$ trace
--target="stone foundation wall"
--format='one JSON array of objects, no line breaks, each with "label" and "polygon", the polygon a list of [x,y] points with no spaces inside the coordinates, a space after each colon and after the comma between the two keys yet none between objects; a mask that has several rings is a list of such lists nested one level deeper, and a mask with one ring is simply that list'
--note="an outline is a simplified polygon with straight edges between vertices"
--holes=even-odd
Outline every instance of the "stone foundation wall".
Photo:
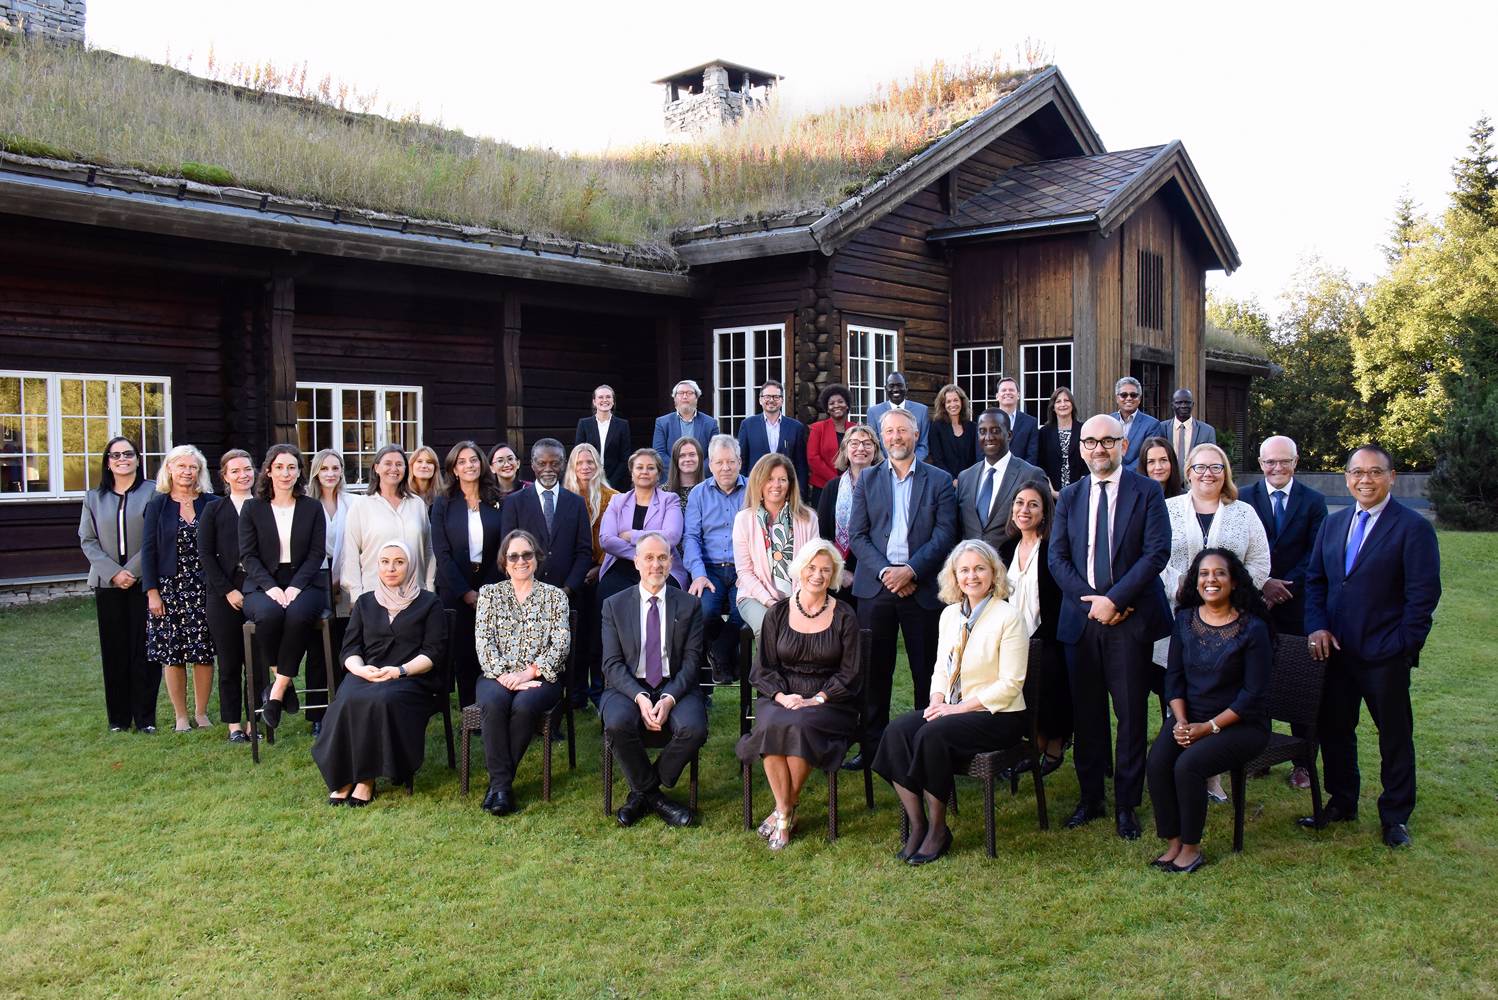
[{"label": "stone foundation wall", "polygon": [[86,0],[0,0],[0,29],[32,36],[48,37],[57,40],[81,44],[85,41]]},{"label": "stone foundation wall", "polygon": [[0,583],[0,609],[35,604],[39,604],[70,597],[87,596],[92,593],[85,579],[80,579],[9,583]]}]

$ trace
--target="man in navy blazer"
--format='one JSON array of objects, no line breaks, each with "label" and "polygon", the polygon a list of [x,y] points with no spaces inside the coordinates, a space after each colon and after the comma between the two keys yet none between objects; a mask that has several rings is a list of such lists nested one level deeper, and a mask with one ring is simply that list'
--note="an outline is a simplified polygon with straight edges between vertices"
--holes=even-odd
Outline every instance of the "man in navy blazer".
[{"label": "man in navy blazer", "polygon": [[1011,453],[1033,467],[1039,464],[1039,427],[1037,419],[1021,409],[1018,383],[1014,378],[1006,376],[1000,379],[996,390],[997,408],[1001,413],[1008,432],[1008,448]]},{"label": "man in navy blazer", "polygon": [[542,437],[531,448],[531,465],[535,481],[505,498],[501,510],[501,538],[516,529],[525,530],[536,538],[546,555],[535,573],[539,581],[565,589],[571,602],[580,591],[592,562],[591,525],[586,505],[582,499],[559,485],[559,478],[563,469],[565,449],[559,440]]},{"label": "man in navy blazer", "polygon": [[1171,537],[1169,516],[1159,484],[1123,466],[1123,424],[1111,415],[1095,415],[1081,427],[1081,453],[1091,473],[1061,492],[1049,541],[1048,566],[1063,595],[1056,638],[1065,644],[1075,721],[1074,762],[1081,789],[1081,802],[1065,825],[1073,829],[1105,814],[1104,775],[1108,757],[1110,695],[1118,723],[1114,784],[1117,835],[1129,840],[1141,835],[1136,810],[1142,800],[1149,723],[1148,698],[1156,676],[1151,657],[1153,641],[1169,634],[1172,624],[1160,574],[1170,559]]},{"label": "man in navy blazer", "polygon": [[[700,387],[694,380],[681,380],[671,391],[675,410],[657,418],[654,426],[652,446],[661,458],[666,469],[670,469],[672,448],[678,439],[688,433],[698,441],[705,457],[712,436],[718,432],[717,419],[697,409],[701,393]],[[624,486],[611,483],[618,490],[628,489],[630,485],[627,481]]]},{"label": "man in navy blazer", "polygon": [[897,408],[885,414],[881,436],[889,460],[860,475],[854,494],[849,525],[851,551],[858,557],[853,582],[860,625],[873,631],[872,675],[866,680],[869,713],[859,755],[843,765],[850,769],[861,768],[865,755],[872,755],[889,721],[895,659],[897,629],[903,633],[914,692],[914,706],[926,706],[935,659],[940,615],[944,607],[938,595],[938,573],[959,536],[956,498],[949,473],[916,460],[914,451],[919,432],[914,415]]},{"label": "man in navy blazer", "polygon": [[886,378],[886,400],[876,404],[867,411],[865,421],[874,431],[876,435],[882,435],[881,425],[884,415],[894,410],[904,410],[912,415],[918,427],[918,435],[914,455],[916,461],[925,463],[929,446],[929,411],[924,404],[909,399],[907,381],[902,373],[894,371]]},{"label": "man in navy blazer", "polygon": [[1396,476],[1387,451],[1371,443],[1353,452],[1346,466],[1346,483],[1355,503],[1326,517],[1311,555],[1307,576],[1306,624],[1311,655],[1328,663],[1319,719],[1319,731],[1329,803],[1319,818],[1303,817],[1300,824],[1309,827],[1356,818],[1359,794],[1356,729],[1364,701],[1378,731],[1383,790],[1378,805],[1384,843],[1395,849],[1412,843],[1407,825],[1415,803],[1415,759],[1409,675],[1429,634],[1441,591],[1438,540],[1425,518],[1389,496]]},{"label": "man in navy blazer", "polygon": [[[759,397],[762,413],[747,417],[740,426],[738,437],[742,458],[742,467],[750,470],[759,459],[774,451],[789,457],[796,472],[800,494],[804,499],[810,487],[809,469],[807,462],[807,427],[801,422],[783,414],[785,388],[778,380],[769,380],[761,388]],[[770,438],[772,434],[775,439],[772,445]]]},{"label": "man in navy blazer", "polygon": [[1143,441],[1152,436],[1166,436],[1166,430],[1158,420],[1141,409],[1142,387],[1138,380],[1130,376],[1124,376],[1115,383],[1115,395],[1119,409],[1110,414],[1123,425],[1128,447],[1123,458],[1123,467],[1131,471],[1136,471]]}]

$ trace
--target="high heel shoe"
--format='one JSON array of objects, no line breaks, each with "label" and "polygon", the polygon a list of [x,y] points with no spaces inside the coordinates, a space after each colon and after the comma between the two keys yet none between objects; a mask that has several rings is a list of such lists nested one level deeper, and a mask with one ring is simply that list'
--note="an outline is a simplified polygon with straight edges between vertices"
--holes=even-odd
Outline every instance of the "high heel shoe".
[{"label": "high heel shoe", "polygon": [[351,790],[346,803],[349,807],[362,807],[366,806],[372,802],[376,796],[376,788],[371,784],[370,795],[369,799],[361,799],[356,797]]},{"label": "high heel shoe", "polygon": [[795,829],[795,809],[791,809],[789,815],[777,815],[774,829],[767,841],[771,851],[782,851],[790,842]]},{"label": "high heel shoe", "polygon": [[759,825],[756,832],[760,838],[768,840],[775,830],[776,823],[780,816],[778,810],[772,810]]},{"label": "high heel shoe", "polygon": [[949,827],[945,834],[942,844],[935,853],[928,854],[918,853],[911,855],[905,863],[912,866],[920,866],[934,862],[947,854],[953,844],[953,837]]}]

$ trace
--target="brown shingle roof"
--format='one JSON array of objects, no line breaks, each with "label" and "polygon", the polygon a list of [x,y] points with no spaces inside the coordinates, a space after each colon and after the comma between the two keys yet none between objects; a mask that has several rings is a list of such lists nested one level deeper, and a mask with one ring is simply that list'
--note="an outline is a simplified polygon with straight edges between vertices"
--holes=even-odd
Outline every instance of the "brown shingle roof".
[{"label": "brown shingle roof", "polygon": [[1033,222],[1097,214],[1114,194],[1142,172],[1167,146],[1159,145],[1137,149],[1047,161],[1011,167],[986,189],[960,204],[943,230]]}]

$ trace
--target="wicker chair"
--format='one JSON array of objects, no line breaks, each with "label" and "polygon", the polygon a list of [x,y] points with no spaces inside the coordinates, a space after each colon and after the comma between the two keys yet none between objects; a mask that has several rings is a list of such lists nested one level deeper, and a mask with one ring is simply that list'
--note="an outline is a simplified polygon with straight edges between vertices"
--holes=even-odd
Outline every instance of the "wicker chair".
[{"label": "wicker chair", "polygon": [[[568,653],[560,676],[561,696],[556,706],[541,718],[538,728],[542,749],[542,801],[551,802],[553,782],[553,734],[565,719],[569,770],[576,770],[576,742],[574,718],[568,686],[577,653],[576,644],[578,611],[569,612],[570,637]],[[471,737],[482,730],[482,717],[478,704],[472,704],[462,709],[460,720],[460,793],[465,796],[469,795],[471,767]]]},{"label": "wicker chair", "polygon": [[[259,720],[263,715],[264,708],[254,684],[253,667],[256,656],[256,624],[247,619],[241,628],[244,646],[243,686],[248,733],[253,763],[258,764],[260,760]],[[325,698],[320,702],[301,706],[308,709],[327,708],[332,702],[336,689],[336,673],[331,642],[330,620],[333,612],[325,607],[318,624],[326,667],[327,686],[322,688],[303,688],[299,694],[322,694]],[[267,727],[265,731],[266,742],[273,745],[275,741],[275,729]]]},{"label": "wicker chair", "polygon": [[1282,635],[1277,638],[1268,693],[1268,710],[1271,719],[1304,727],[1304,738],[1271,732],[1269,743],[1256,758],[1230,771],[1234,819],[1233,852],[1242,852],[1245,818],[1246,774],[1299,758],[1308,759],[1313,815],[1319,825],[1322,809],[1321,792],[1316,760],[1319,748],[1317,722],[1325,678],[1325,664],[1310,657],[1305,636]]},{"label": "wicker chair", "polygon": [[[750,732],[754,720],[753,709],[754,692],[748,678],[753,659],[753,632],[746,626],[742,631],[740,641],[740,696],[741,736]],[[836,841],[839,833],[838,781],[842,763],[839,759],[831,768],[824,770],[828,782],[827,841]],[[746,831],[754,828],[753,783],[754,768],[747,762],[741,762],[741,775],[743,790],[743,824]],[[866,677],[869,669],[872,649],[872,631],[865,629],[859,631],[859,650],[860,676]],[[862,772],[867,810],[874,810],[873,784],[870,753],[865,755]],[[862,732],[867,708],[865,697],[860,697],[857,732]]]}]

